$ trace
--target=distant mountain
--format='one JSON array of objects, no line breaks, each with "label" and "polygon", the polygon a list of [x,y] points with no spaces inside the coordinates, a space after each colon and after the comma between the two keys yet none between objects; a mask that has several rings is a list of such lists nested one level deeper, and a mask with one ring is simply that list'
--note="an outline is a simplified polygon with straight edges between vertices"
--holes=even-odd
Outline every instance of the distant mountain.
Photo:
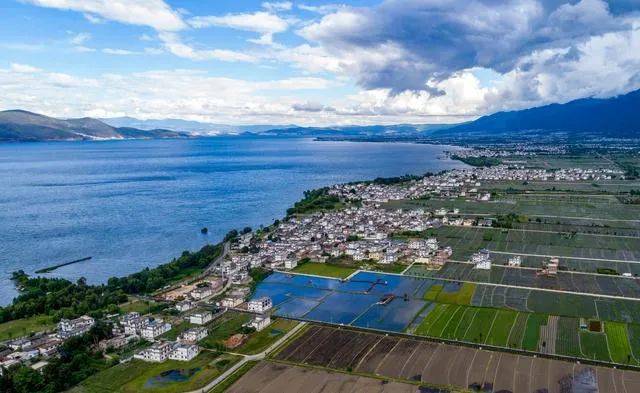
[{"label": "distant mountain", "polygon": [[64,141],[87,140],[131,139],[176,138],[188,136],[183,133],[163,129],[145,130],[128,127],[113,127],[99,120],[91,118],[67,119],[58,119],[22,110],[0,111],[0,141]]},{"label": "distant mountain", "polygon": [[274,129],[286,129],[298,126],[292,125],[230,125],[192,121],[179,119],[157,119],[143,120],[130,117],[119,117],[117,118],[104,118],[100,120],[114,127],[133,127],[144,130],[155,129],[164,129],[187,132],[194,134],[201,135],[238,134],[247,132],[254,133],[259,133]]},{"label": "distant mountain", "polygon": [[[367,137],[414,137],[423,135],[426,132],[450,127],[452,125],[438,124],[426,124],[422,125],[402,124],[397,125],[383,125],[361,126],[310,127],[300,127],[278,128],[260,132],[257,134],[265,136],[287,136],[292,137],[296,136],[313,137],[335,137],[344,138]],[[250,132],[244,134],[255,134]]]},{"label": "distant mountain", "polygon": [[482,117],[474,121],[446,129],[435,133],[437,135],[460,136],[491,136],[521,132],[533,132],[539,134],[558,132],[566,133],[569,137],[618,138],[640,138],[640,89],[627,94],[605,99],[588,98],[580,99],[563,104],[553,104],[519,111],[501,112]]}]

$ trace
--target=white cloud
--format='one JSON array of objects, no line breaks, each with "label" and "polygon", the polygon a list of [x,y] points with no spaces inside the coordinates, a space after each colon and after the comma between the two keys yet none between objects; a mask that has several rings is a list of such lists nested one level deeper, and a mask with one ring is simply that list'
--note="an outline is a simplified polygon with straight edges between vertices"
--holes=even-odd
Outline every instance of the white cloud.
[{"label": "white cloud", "polygon": [[80,33],[73,35],[69,40],[69,41],[72,45],[76,45],[79,46],[84,44],[85,43],[91,38],[91,34],[87,33]]},{"label": "white cloud", "polygon": [[87,21],[88,21],[93,24],[102,24],[106,23],[106,20],[97,16],[90,14],[84,13],[83,15]]},{"label": "white cloud", "polygon": [[108,48],[104,48],[102,51],[103,53],[115,55],[132,55],[137,53],[129,50],[120,49]]},{"label": "white cloud", "polygon": [[222,27],[259,33],[262,35],[259,40],[251,40],[251,42],[263,44],[271,44],[273,34],[286,31],[290,24],[284,19],[272,13],[261,11],[249,14],[229,14],[222,16],[201,16],[192,18],[188,21],[194,28]]},{"label": "white cloud", "polygon": [[151,27],[159,31],[177,31],[185,28],[186,26],[179,13],[174,10],[162,0],[138,0],[134,1],[124,0],[21,0],[21,1],[44,7],[76,11],[84,13],[86,18],[94,23],[98,21],[96,17],[128,24],[147,26]]},{"label": "white cloud", "polygon": [[254,57],[245,53],[228,50],[217,49],[209,50],[198,50],[182,42],[180,38],[177,34],[164,32],[159,34],[159,38],[163,41],[165,48],[171,53],[179,57],[195,60],[212,60],[212,59],[229,62],[234,62],[238,61],[245,62],[253,62],[257,60]]},{"label": "white cloud", "polygon": [[12,63],[10,66],[12,71],[14,71],[20,73],[33,73],[38,72],[41,70],[37,68],[30,65],[16,63]]},{"label": "white cloud", "polygon": [[284,1],[282,2],[264,2],[262,3],[262,7],[272,12],[283,11],[287,11],[292,9],[293,5],[293,3],[289,1]]},{"label": "white cloud", "polygon": [[75,46],[73,49],[78,52],[83,53],[89,53],[96,52],[96,49],[90,47],[82,46]]}]

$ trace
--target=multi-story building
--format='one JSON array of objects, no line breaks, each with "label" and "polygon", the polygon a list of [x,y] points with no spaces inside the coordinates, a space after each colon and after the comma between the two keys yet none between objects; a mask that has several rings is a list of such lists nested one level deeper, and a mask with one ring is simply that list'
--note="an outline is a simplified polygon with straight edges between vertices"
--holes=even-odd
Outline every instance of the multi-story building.
[{"label": "multi-story building", "polygon": [[184,343],[177,343],[173,348],[168,357],[173,360],[184,361],[189,361],[196,357],[199,353],[199,348],[197,345]]},{"label": "multi-story building", "polygon": [[185,331],[178,337],[178,341],[180,342],[195,343],[203,339],[208,336],[208,330],[203,327],[195,327],[197,328],[192,328]]},{"label": "multi-story building", "polygon": [[150,347],[138,352],[134,356],[134,358],[146,361],[153,362],[162,362],[169,358],[169,356],[173,350],[174,344],[170,342],[157,342]]},{"label": "multi-story building", "polygon": [[189,317],[190,323],[199,325],[203,325],[209,322],[213,319],[213,316],[211,312],[207,311],[202,311],[204,312],[198,312],[190,315]]},{"label": "multi-story building", "polygon": [[58,334],[61,338],[65,339],[73,336],[77,336],[88,332],[95,323],[94,319],[86,315],[84,315],[76,319],[70,320],[66,319],[62,319],[58,324]]},{"label": "multi-story building", "polygon": [[171,324],[160,319],[156,320],[150,321],[141,329],[141,336],[146,339],[152,341],[157,337],[171,330],[172,326]]},{"label": "multi-story building", "polygon": [[272,308],[273,304],[271,299],[267,297],[263,297],[261,298],[255,299],[248,302],[248,309],[249,311],[262,313]]}]

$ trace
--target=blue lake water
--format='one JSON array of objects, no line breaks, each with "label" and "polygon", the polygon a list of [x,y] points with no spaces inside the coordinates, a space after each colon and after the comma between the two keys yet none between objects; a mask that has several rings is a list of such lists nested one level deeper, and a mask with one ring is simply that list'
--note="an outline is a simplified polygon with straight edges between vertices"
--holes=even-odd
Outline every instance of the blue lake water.
[{"label": "blue lake water", "polygon": [[[127,274],[166,262],[186,249],[195,250],[207,243],[217,243],[229,229],[268,224],[284,215],[286,208],[302,197],[303,190],[349,181],[438,171],[465,166],[458,162],[444,159],[443,151],[457,149],[453,147],[397,143],[318,142],[308,139],[262,139],[235,137],[184,140],[144,140],[93,142],[0,144],[0,298],[0,304],[7,304],[16,293],[9,279],[10,272],[20,269],[30,273],[47,266],[90,256],[92,260],[61,268],[48,275],[76,279],[83,276],[93,283],[106,281],[110,276]],[[208,236],[200,233],[201,227],[209,227]]]}]

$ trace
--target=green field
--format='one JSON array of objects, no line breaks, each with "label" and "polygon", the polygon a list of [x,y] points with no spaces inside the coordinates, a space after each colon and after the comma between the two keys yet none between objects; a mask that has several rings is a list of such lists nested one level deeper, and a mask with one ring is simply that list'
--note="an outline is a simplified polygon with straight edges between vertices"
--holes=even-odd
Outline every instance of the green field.
[{"label": "green field", "polygon": [[487,335],[485,342],[486,344],[500,346],[508,346],[508,340],[511,333],[518,314],[517,312],[508,310],[498,310],[495,319],[491,328]]},{"label": "green field", "polygon": [[526,326],[522,342],[522,348],[526,350],[533,351],[538,351],[538,344],[540,336],[540,327],[547,324],[548,316],[541,314],[529,314],[526,324]]},{"label": "green field", "polygon": [[607,344],[607,336],[603,333],[580,332],[580,341],[582,352],[586,358],[599,360],[610,361],[609,350]]},{"label": "green field", "polygon": [[151,302],[147,301],[137,300],[133,299],[128,302],[118,305],[122,313],[137,312],[143,315],[149,313],[151,309],[156,303],[152,301]]},{"label": "green field", "polygon": [[489,332],[497,315],[497,310],[494,309],[480,308],[474,317],[470,326],[469,326],[463,339],[470,342],[483,343],[489,338],[487,332]]},{"label": "green field", "polygon": [[56,325],[51,317],[43,315],[11,321],[0,324],[0,340],[4,340],[16,338],[29,335],[29,334],[42,331],[50,331],[54,329]]},{"label": "green field", "polygon": [[456,292],[448,292],[440,291],[437,295],[435,300],[441,303],[450,303],[463,305],[467,305],[471,304],[471,300],[474,294],[476,288],[476,284],[470,283],[463,283],[460,289]]},{"label": "green field", "polygon": [[615,362],[629,364],[638,364],[632,352],[631,345],[628,334],[627,325],[622,323],[606,322],[604,326],[610,353],[611,359]]},{"label": "green field", "polygon": [[[177,393],[200,388],[219,375],[238,361],[239,357],[225,354],[221,355],[212,352],[204,351],[190,362],[184,362],[169,360],[162,363],[153,363],[133,360],[102,371],[88,378],[71,391],[77,393],[94,393],[111,392],[134,393],[140,392],[161,393]],[[154,383],[152,378],[157,377],[170,370],[179,370],[193,373],[185,382],[167,382],[163,384],[158,382]]]},{"label": "green field", "polygon": [[248,341],[241,346],[237,351],[238,353],[249,354],[255,354],[263,351],[296,326],[299,322],[285,319],[277,319],[271,323],[268,327],[259,332],[252,333]]},{"label": "green field", "polygon": [[318,263],[312,262],[308,262],[299,265],[292,271],[296,273],[316,275],[328,277],[341,278],[346,278],[357,270],[357,268],[348,266],[343,266],[334,264]]},{"label": "green field", "polygon": [[522,348],[523,337],[524,337],[528,320],[531,314],[523,313],[518,313],[517,317],[515,321],[507,342],[507,347],[512,348]]},{"label": "green field", "polygon": [[209,329],[207,337],[200,341],[200,345],[206,348],[215,349],[224,349],[224,345],[223,342],[232,335],[240,332],[241,329],[244,324],[250,321],[251,317],[250,315],[246,314],[227,312],[216,320],[214,322]]},{"label": "green field", "polygon": [[580,331],[579,324],[578,318],[560,317],[558,323],[558,329],[556,339],[556,353],[569,356],[583,357],[581,350],[579,333]]}]

